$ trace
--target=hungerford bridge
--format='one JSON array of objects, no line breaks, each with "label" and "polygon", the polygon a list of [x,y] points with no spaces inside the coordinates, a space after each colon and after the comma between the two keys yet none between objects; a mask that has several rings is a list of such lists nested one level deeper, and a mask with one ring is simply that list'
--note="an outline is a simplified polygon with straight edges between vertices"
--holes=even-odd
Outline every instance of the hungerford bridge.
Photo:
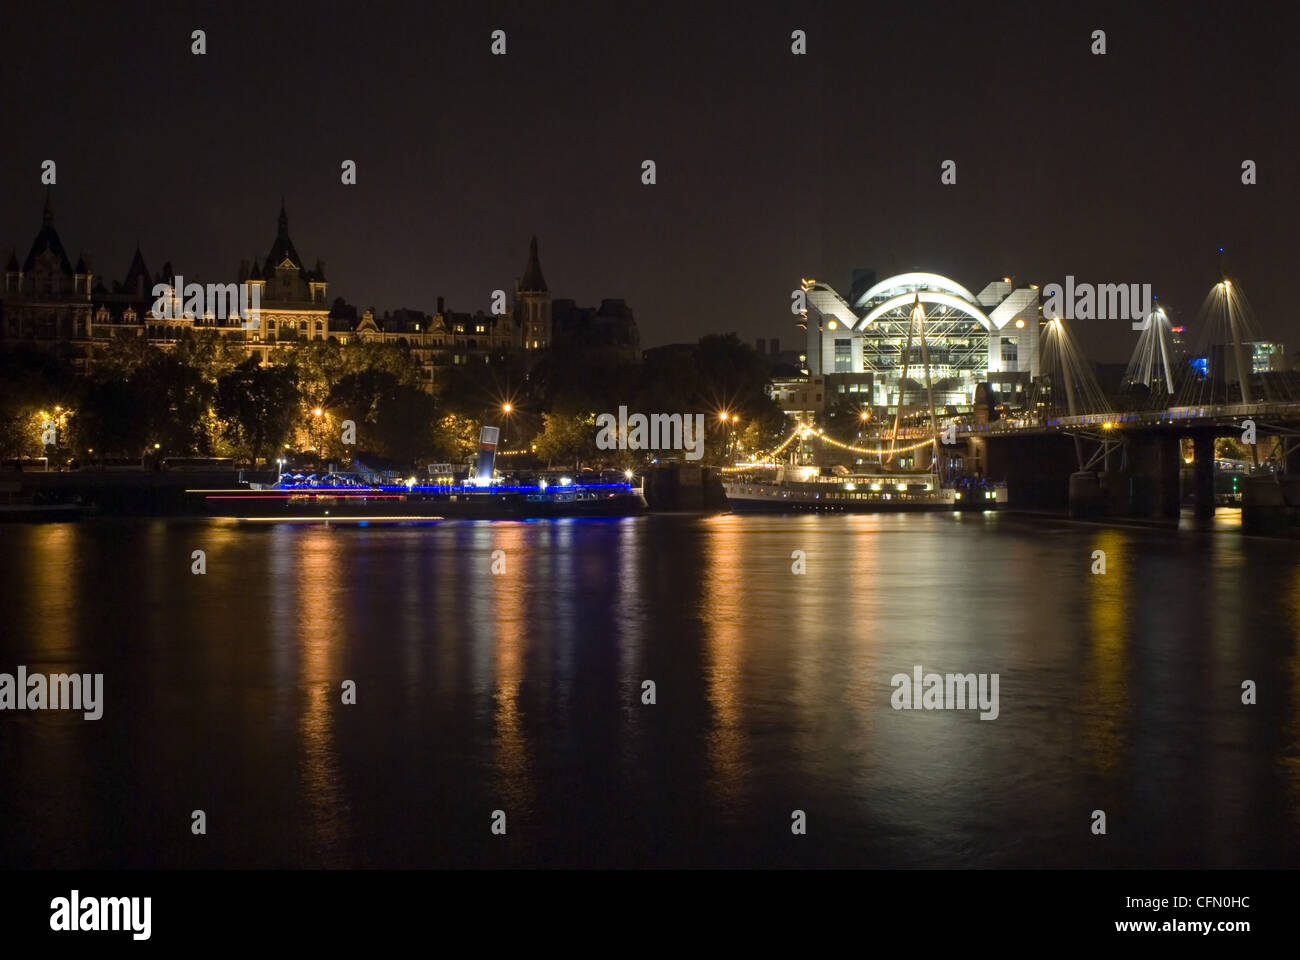
[{"label": "hungerford bridge", "polygon": [[[1133,325],[1142,329],[1118,393],[1107,398],[1069,328],[1087,320],[1043,319],[1037,287],[1014,289],[1009,280],[989,285],[978,296],[945,277],[923,273],[903,274],[878,283],[848,303],[825,284],[804,280],[809,367],[812,374],[871,373],[874,405],[896,410],[860,436],[875,441],[871,448],[839,443],[820,430],[798,429],[775,453],[789,445],[796,434],[822,440],[846,451],[878,457],[882,469],[897,468],[899,454],[912,452],[915,468],[975,473],[1006,484],[1012,506],[1070,509],[1072,515],[1178,518],[1181,508],[1182,440],[1192,440],[1192,497],[1198,518],[1214,515],[1214,440],[1224,436],[1247,442],[1259,467],[1261,444],[1273,445],[1278,460],[1248,478],[1243,506],[1243,528],[1262,531],[1300,524],[1300,381],[1290,372],[1255,369],[1254,346],[1264,339],[1239,288],[1221,271],[1198,316],[1199,342],[1189,357],[1162,307],[1156,307]],[[1014,409],[995,420],[991,415],[990,382],[1017,377],[1027,385]],[[953,418],[935,411],[966,400],[973,413]]]}]

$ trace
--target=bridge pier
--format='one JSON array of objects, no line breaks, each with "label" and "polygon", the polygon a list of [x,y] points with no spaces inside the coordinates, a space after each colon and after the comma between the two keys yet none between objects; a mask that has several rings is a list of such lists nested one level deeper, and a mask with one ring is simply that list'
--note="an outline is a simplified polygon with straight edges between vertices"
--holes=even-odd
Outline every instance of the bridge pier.
[{"label": "bridge pier", "polygon": [[1163,432],[1142,432],[1130,435],[1125,441],[1126,468],[1122,471],[1112,471],[1103,477],[1109,511],[1115,515],[1145,518],[1178,519],[1180,509],[1180,480],[1181,454],[1178,436]]},{"label": "bridge pier", "polygon": [[1103,515],[1106,506],[1099,476],[1095,471],[1076,471],[1070,475],[1068,483],[1069,511],[1071,518],[1089,518]]},{"label": "bridge pier", "polygon": [[1286,531],[1291,523],[1285,497],[1280,479],[1272,476],[1246,478],[1242,509],[1242,527],[1244,532],[1252,534],[1278,534]]},{"label": "bridge pier", "polygon": [[[1287,476],[1294,477],[1300,477],[1300,444],[1298,444],[1290,452],[1286,454],[1283,460],[1284,470]],[[1288,438],[1283,436],[1282,441],[1285,442]]]},{"label": "bridge pier", "polygon": [[1060,511],[1069,508],[1070,475],[1079,468],[1071,437],[1059,434],[1021,437],[989,437],[984,440],[986,476],[993,480],[1006,480],[1008,491],[1008,503],[1012,508]]},{"label": "bridge pier", "polygon": [[1201,431],[1192,435],[1194,452],[1193,488],[1194,514],[1198,519],[1212,518],[1215,512],[1214,493],[1214,433]]}]

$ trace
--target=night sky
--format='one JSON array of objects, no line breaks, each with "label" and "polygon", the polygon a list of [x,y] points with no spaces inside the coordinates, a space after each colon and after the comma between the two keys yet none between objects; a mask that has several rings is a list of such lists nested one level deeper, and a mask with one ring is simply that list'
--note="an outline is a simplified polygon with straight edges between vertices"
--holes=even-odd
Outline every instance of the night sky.
[{"label": "night sky", "polygon": [[[57,160],[56,225],[72,259],[84,250],[95,272],[122,279],[138,236],[151,272],[169,258],[182,273],[212,282],[234,280],[240,259],[268,254],[283,192],[294,242],[309,265],[323,258],[331,292],[361,307],[433,309],[440,294],[454,310],[487,309],[493,288],[513,289],[535,232],[551,294],[588,304],[623,296],[634,309],[646,347],[729,330],[799,345],[788,303],[801,277],[816,277],[847,293],[851,268],[939,271],[974,289],[1008,274],[1023,282],[1150,282],[1177,322],[1192,323],[1215,274],[1220,245],[1266,333],[1300,350],[1300,318],[1290,306],[1300,150],[1296,116],[1295,15],[1282,20],[1272,6],[1187,3],[1132,11],[1126,5],[794,3],[530,3],[16,4],[6,10],[0,40],[6,148],[0,154],[0,249],[24,256],[41,221],[40,162]],[[1126,360],[1136,336],[1125,321],[1093,322],[1077,333],[1098,360]],[[808,56],[790,54],[792,29],[808,31]],[[507,31],[507,55],[489,55],[490,32]],[[1241,185],[1242,160],[1258,162],[1258,186]],[[208,54],[192,56],[190,32],[206,29]],[[358,162],[357,186],[340,183],[342,160]],[[940,185],[940,163],[957,161],[957,185]],[[1106,30],[1108,54],[1092,56],[1090,32]],[[658,184],[641,185],[641,163],[656,160]]]}]

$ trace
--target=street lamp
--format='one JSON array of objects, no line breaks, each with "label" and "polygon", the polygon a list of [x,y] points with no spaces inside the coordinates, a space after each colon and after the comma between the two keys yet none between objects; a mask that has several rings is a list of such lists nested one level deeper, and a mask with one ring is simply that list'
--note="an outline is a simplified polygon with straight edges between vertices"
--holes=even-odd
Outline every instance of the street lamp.
[{"label": "street lamp", "polygon": [[510,415],[514,409],[511,402],[504,402],[501,408],[505,418],[505,426],[503,431],[501,445],[503,450],[508,441],[508,428],[510,420]]},{"label": "street lamp", "polygon": [[321,440],[318,422],[324,416],[324,412],[323,408],[318,406],[313,409],[312,413],[314,418],[310,430],[312,445],[312,450],[316,455],[318,465],[323,455],[323,444]]}]

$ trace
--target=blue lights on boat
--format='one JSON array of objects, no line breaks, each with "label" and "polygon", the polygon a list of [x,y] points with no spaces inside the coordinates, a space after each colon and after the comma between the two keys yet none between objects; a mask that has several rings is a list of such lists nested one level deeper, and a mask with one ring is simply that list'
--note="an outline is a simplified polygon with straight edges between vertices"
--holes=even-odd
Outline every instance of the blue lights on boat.
[{"label": "blue lights on boat", "polygon": [[523,485],[496,484],[489,486],[463,485],[413,485],[399,484],[391,485],[305,484],[276,484],[274,489],[281,491],[305,492],[348,491],[359,493],[374,492],[396,493],[403,492],[463,494],[491,495],[498,493],[546,493],[552,495],[597,490],[603,490],[631,492],[634,488],[629,483],[546,485],[535,484]]}]

